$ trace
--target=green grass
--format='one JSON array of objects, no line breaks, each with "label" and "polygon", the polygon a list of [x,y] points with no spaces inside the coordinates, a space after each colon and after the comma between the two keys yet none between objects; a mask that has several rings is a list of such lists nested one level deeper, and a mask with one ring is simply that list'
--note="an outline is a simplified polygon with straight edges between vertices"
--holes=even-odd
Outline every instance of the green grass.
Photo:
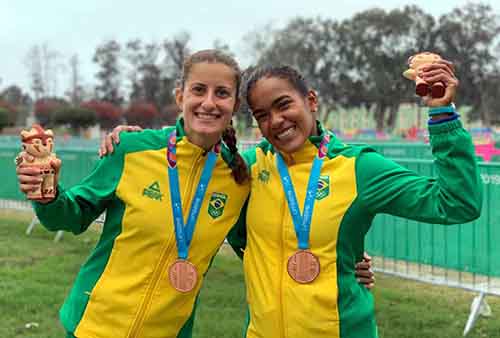
[{"label": "green grass", "polygon": [[[64,333],[58,321],[58,310],[79,268],[98,238],[98,232],[90,230],[78,237],[66,233],[60,243],[53,243],[53,234],[38,226],[30,237],[23,234],[31,215],[0,211],[0,338],[55,338],[64,337]],[[459,290],[432,286],[425,284],[410,282],[378,274],[375,292],[379,330],[381,338],[430,337],[460,337],[467,317],[473,294]],[[241,266],[236,257],[227,249],[223,249],[214,262],[203,287],[195,328],[194,338],[240,338],[245,315],[243,282]],[[500,337],[500,322],[496,317],[500,312],[500,299],[496,297],[487,297],[494,315],[491,319],[480,318],[469,338]],[[25,328],[26,323],[37,323],[39,327]]]}]

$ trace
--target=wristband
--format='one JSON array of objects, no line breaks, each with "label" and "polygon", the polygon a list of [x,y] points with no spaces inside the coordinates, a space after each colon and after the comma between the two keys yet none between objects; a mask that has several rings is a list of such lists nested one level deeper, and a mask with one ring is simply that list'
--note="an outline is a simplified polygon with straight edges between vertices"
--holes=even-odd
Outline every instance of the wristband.
[{"label": "wristband", "polygon": [[451,105],[437,107],[433,107],[429,109],[428,115],[431,117],[435,115],[444,114],[444,113],[455,114],[456,112],[454,103],[449,104]]},{"label": "wristband", "polygon": [[437,120],[435,120],[429,119],[428,124],[429,125],[434,125],[442,123],[449,122],[455,120],[457,120],[460,116],[459,114],[455,113],[454,114],[448,117]]}]

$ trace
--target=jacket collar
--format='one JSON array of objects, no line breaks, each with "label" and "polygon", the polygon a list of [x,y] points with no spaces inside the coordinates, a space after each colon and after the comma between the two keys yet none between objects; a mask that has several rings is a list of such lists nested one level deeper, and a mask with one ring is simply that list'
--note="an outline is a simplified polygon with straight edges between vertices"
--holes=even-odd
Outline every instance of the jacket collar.
[{"label": "jacket collar", "polygon": [[[195,154],[199,153],[206,154],[206,150],[190,142],[187,137],[184,126],[184,119],[180,116],[176,121],[175,127],[177,136],[176,143],[181,146],[185,147],[191,150]],[[221,148],[221,153],[222,157],[226,163],[230,166],[232,165],[234,160],[235,160],[235,156],[231,153],[228,147],[222,141]]]}]

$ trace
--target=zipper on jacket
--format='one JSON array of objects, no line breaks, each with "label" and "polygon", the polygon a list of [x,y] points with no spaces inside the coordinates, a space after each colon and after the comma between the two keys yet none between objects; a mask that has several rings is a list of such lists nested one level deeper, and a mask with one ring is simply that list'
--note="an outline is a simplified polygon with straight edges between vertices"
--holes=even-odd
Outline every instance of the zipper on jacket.
[{"label": "zipper on jacket", "polygon": [[[147,310],[148,309],[152,299],[152,295],[157,286],[161,276],[166,267],[173,245],[172,237],[176,235],[170,237],[160,257],[160,259],[154,271],[147,291],[128,336],[130,338],[140,338],[143,327],[144,318]],[[187,202],[191,199],[191,195],[193,195],[193,182],[200,170],[199,162],[203,154],[197,154],[192,163],[191,169],[189,171],[189,176],[187,182],[187,189],[184,191],[190,193],[184,193],[184,198],[182,199],[183,213],[185,215],[185,210],[189,210],[190,206]]]},{"label": "zipper on jacket", "polygon": [[134,322],[130,330],[128,337],[133,338],[140,337],[139,333],[141,332],[143,325],[144,318],[146,311],[149,307],[152,297],[152,295],[157,286],[159,280],[162,273],[166,267],[165,267],[168,260],[169,252],[171,251],[173,242],[170,238],[161,255],[160,260],[155,269],[144,298],[137,314]]},{"label": "zipper on jacket", "polygon": [[286,230],[287,232],[286,225],[286,219],[288,216],[288,205],[286,199],[286,197],[283,192],[283,207],[282,218],[281,216],[282,222],[281,226],[283,231],[281,232],[282,236],[280,246],[281,244],[280,253],[280,274],[281,276],[279,288],[280,315],[281,317],[279,325],[280,338],[285,338],[285,329],[284,325],[285,321],[285,315],[283,289],[285,283],[284,278],[286,278],[287,273],[284,271],[287,263],[283,264],[286,259],[284,250],[285,252]]}]

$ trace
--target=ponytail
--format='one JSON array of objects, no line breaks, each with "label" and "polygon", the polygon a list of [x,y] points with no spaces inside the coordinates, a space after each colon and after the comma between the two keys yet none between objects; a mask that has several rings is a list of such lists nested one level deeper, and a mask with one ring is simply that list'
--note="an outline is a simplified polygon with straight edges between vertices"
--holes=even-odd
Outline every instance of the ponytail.
[{"label": "ponytail", "polygon": [[237,145],[236,135],[231,121],[231,123],[224,131],[222,135],[222,139],[229,149],[233,157],[233,158],[230,164],[230,167],[232,171],[232,175],[235,180],[238,184],[242,184],[249,180],[249,174],[247,166],[244,160],[238,152]]}]

